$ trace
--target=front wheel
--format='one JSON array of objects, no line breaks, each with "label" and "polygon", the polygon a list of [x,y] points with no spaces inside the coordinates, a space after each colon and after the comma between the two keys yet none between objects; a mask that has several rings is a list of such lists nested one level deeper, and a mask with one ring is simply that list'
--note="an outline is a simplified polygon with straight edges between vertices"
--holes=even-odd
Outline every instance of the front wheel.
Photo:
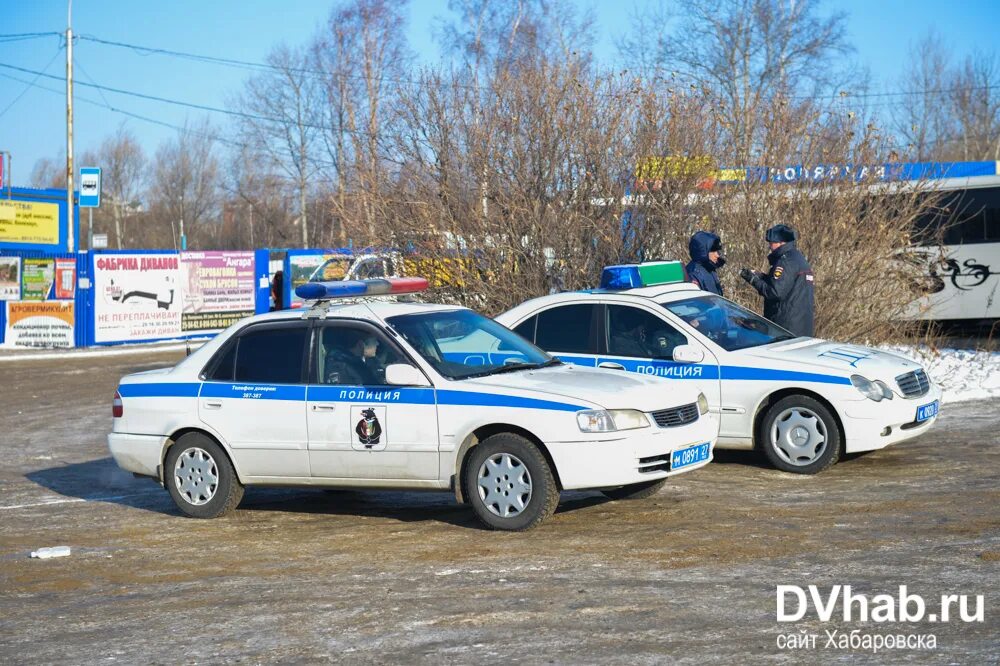
[{"label": "front wheel", "polygon": [[651,497],[658,493],[667,483],[667,478],[623,486],[618,488],[601,490],[602,494],[613,500],[637,500]]},{"label": "front wheel", "polygon": [[182,512],[189,516],[199,518],[214,518],[230,512],[238,505],[244,495],[244,488],[238,479],[228,457],[219,445],[209,437],[201,433],[192,432],[184,435],[168,450],[164,468],[164,481],[171,496]]},{"label": "front wheel", "polygon": [[545,458],[534,444],[525,438],[512,433],[500,433],[489,437],[472,449],[464,477],[465,495],[480,521],[493,530],[522,531],[534,528],[554,512],[559,502],[559,492],[552,472]]},{"label": "front wheel", "polygon": [[757,435],[757,442],[772,465],[783,471],[801,474],[815,474],[828,468],[838,461],[842,448],[842,435],[836,420],[828,408],[813,398],[801,395],[792,395],[778,401],[768,408],[760,422]]}]

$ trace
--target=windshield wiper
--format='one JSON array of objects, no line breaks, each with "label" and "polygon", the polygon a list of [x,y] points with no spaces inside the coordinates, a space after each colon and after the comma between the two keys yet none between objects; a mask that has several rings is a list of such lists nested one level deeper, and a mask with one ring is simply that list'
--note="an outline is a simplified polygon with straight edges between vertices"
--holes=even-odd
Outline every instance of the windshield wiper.
[{"label": "windshield wiper", "polygon": [[562,364],[562,362],[558,359],[553,358],[541,363],[517,363],[507,364],[487,370],[462,376],[461,379],[483,377],[523,370],[530,370]]}]

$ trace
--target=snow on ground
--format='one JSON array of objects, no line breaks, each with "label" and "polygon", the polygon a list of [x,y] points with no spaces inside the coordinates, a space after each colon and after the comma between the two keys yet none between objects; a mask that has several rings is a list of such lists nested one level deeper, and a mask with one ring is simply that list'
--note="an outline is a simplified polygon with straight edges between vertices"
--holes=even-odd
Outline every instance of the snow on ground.
[{"label": "snow on ground", "polygon": [[1000,352],[992,352],[961,349],[935,349],[925,346],[910,346],[894,345],[880,348],[920,362],[935,383],[943,388],[943,403],[985,399],[1000,396]]}]

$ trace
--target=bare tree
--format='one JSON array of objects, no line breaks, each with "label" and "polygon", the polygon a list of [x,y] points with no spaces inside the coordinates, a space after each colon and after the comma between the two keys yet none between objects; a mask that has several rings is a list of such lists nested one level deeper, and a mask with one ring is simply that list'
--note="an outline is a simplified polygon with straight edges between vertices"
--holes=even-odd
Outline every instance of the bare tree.
[{"label": "bare tree", "polygon": [[107,202],[110,206],[111,214],[114,224],[116,244],[118,249],[128,246],[128,222],[141,207],[140,199],[144,189],[147,164],[145,154],[133,133],[121,125],[115,134],[105,139],[102,143],[96,159],[102,168],[102,188]]},{"label": "bare tree", "polygon": [[295,243],[296,232],[294,225],[296,207],[288,203],[296,198],[287,178],[280,173],[277,166],[263,154],[249,146],[242,146],[232,151],[223,187],[228,195],[226,206],[230,214],[229,222],[222,231],[230,245],[234,247],[288,247]]},{"label": "bare tree", "polygon": [[66,183],[66,179],[65,158],[61,156],[54,159],[46,158],[41,158],[36,161],[32,170],[29,181],[30,187],[39,189],[54,188],[63,188],[65,191]]},{"label": "bare tree", "polygon": [[404,31],[406,3],[386,0],[353,0],[332,11],[326,30],[316,38],[313,51],[321,69],[325,72],[329,130],[326,143],[338,175],[340,193],[334,202],[338,208],[337,217],[343,217],[351,204],[346,195],[348,178],[353,178],[364,194],[360,199],[367,235],[373,235],[378,223],[373,200],[384,183],[385,157],[380,142],[392,120],[393,101],[412,57],[406,44]]},{"label": "bare tree", "polygon": [[732,142],[732,159],[745,165],[760,153],[761,143],[759,122],[774,104],[788,105],[830,97],[840,79],[838,57],[851,51],[846,39],[846,16],[842,11],[821,17],[817,1],[787,2],[780,0],[691,0],[683,4],[678,16],[669,15],[662,4],[643,10],[633,18],[633,32],[641,37],[623,40],[622,57],[655,44],[652,57],[645,52],[639,62],[676,88],[688,87],[713,91],[718,97],[715,110],[724,122],[722,128]]},{"label": "bare tree", "polygon": [[543,57],[590,59],[594,40],[594,19],[591,11],[579,13],[575,6],[563,0],[449,0],[449,8],[456,18],[442,23],[438,32],[438,38],[442,45],[475,72],[481,74],[493,69],[509,69],[536,62]]},{"label": "bare tree", "polygon": [[215,235],[207,224],[216,218],[219,211],[219,169],[215,152],[212,128],[206,120],[190,125],[179,131],[175,138],[162,144],[157,151],[151,192],[155,209],[168,219],[175,248],[179,245],[177,224],[183,223],[190,231],[190,235],[202,241],[212,242]]},{"label": "bare tree", "polygon": [[1000,160],[1000,70],[996,55],[977,52],[969,56],[949,79],[949,104],[959,136],[953,138],[952,152],[958,160]]},{"label": "bare tree", "polygon": [[310,243],[307,203],[311,182],[317,171],[315,155],[321,128],[317,123],[321,101],[319,95],[321,90],[316,70],[309,69],[312,63],[307,49],[281,46],[274,49],[267,58],[268,70],[246,81],[242,95],[232,105],[243,114],[239,119],[238,136],[241,143],[256,146],[259,157],[267,159],[283,172],[293,185],[297,196],[297,223],[300,227],[302,247],[309,247]]},{"label": "bare tree", "polygon": [[909,50],[918,56],[910,61],[908,68],[898,84],[906,94],[900,97],[895,105],[894,114],[896,129],[908,153],[921,160],[939,158],[949,138],[956,133],[946,99],[950,84],[948,48],[939,36],[931,31]]}]

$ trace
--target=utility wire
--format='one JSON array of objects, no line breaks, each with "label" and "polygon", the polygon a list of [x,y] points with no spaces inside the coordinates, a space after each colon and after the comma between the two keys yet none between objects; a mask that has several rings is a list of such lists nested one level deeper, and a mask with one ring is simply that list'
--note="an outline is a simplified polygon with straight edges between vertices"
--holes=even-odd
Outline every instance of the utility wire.
[{"label": "utility wire", "polygon": [[57,32],[36,32],[34,33],[16,33],[0,34],[0,43],[16,42],[53,36],[62,36],[63,33]]},{"label": "utility wire", "polygon": [[[288,121],[284,119],[189,102],[136,92],[113,87],[80,81],[76,84],[96,89],[152,101],[160,102],[210,112],[240,117],[251,120],[287,125]],[[334,128],[329,126],[303,122],[301,127],[318,130],[370,136],[370,133],[363,130],[343,128]],[[57,81],[65,81],[64,77],[49,74],[0,62],[0,67]]]},{"label": "utility wire", "polygon": [[[236,147],[251,150],[258,150],[260,145],[251,145],[224,137],[217,134],[204,132],[185,126],[181,126],[116,107],[108,103],[104,103],[78,95],[74,95],[74,100],[102,108],[138,120],[182,132],[186,132],[210,140]],[[21,83],[48,92],[62,96],[65,91],[50,88],[43,85],[14,76],[0,72],[0,77]],[[337,165],[333,162],[314,158],[309,161],[315,164],[333,167]],[[291,159],[292,155],[280,151],[270,150],[281,156]]]},{"label": "utility wire", "polygon": [[45,73],[62,51],[61,45],[56,51],[51,59],[45,66],[42,71],[37,74],[34,79],[26,84],[24,88],[0,113],[0,119],[36,84],[39,78]]},{"label": "utility wire", "polygon": [[[151,55],[162,55],[259,71],[266,70],[284,73],[290,71],[321,77],[339,77],[365,80],[363,76],[331,72],[308,68],[276,66],[268,63],[225,58],[174,50],[150,47],[103,39],[92,35],[79,35],[79,39],[110,46],[128,49],[140,54]],[[971,86],[939,89],[853,93],[849,91],[834,93],[832,97],[844,99],[858,99],[946,94],[968,91],[988,90],[1000,86],[994,85]],[[419,80],[396,77],[382,77],[384,81],[419,85],[425,82]],[[814,96],[796,95],[788,99],[814,99]],[[457,87],[472,89],[477,87],[464,84]],[[682,77],[691,79],[689,75],[679,72]]]}]

